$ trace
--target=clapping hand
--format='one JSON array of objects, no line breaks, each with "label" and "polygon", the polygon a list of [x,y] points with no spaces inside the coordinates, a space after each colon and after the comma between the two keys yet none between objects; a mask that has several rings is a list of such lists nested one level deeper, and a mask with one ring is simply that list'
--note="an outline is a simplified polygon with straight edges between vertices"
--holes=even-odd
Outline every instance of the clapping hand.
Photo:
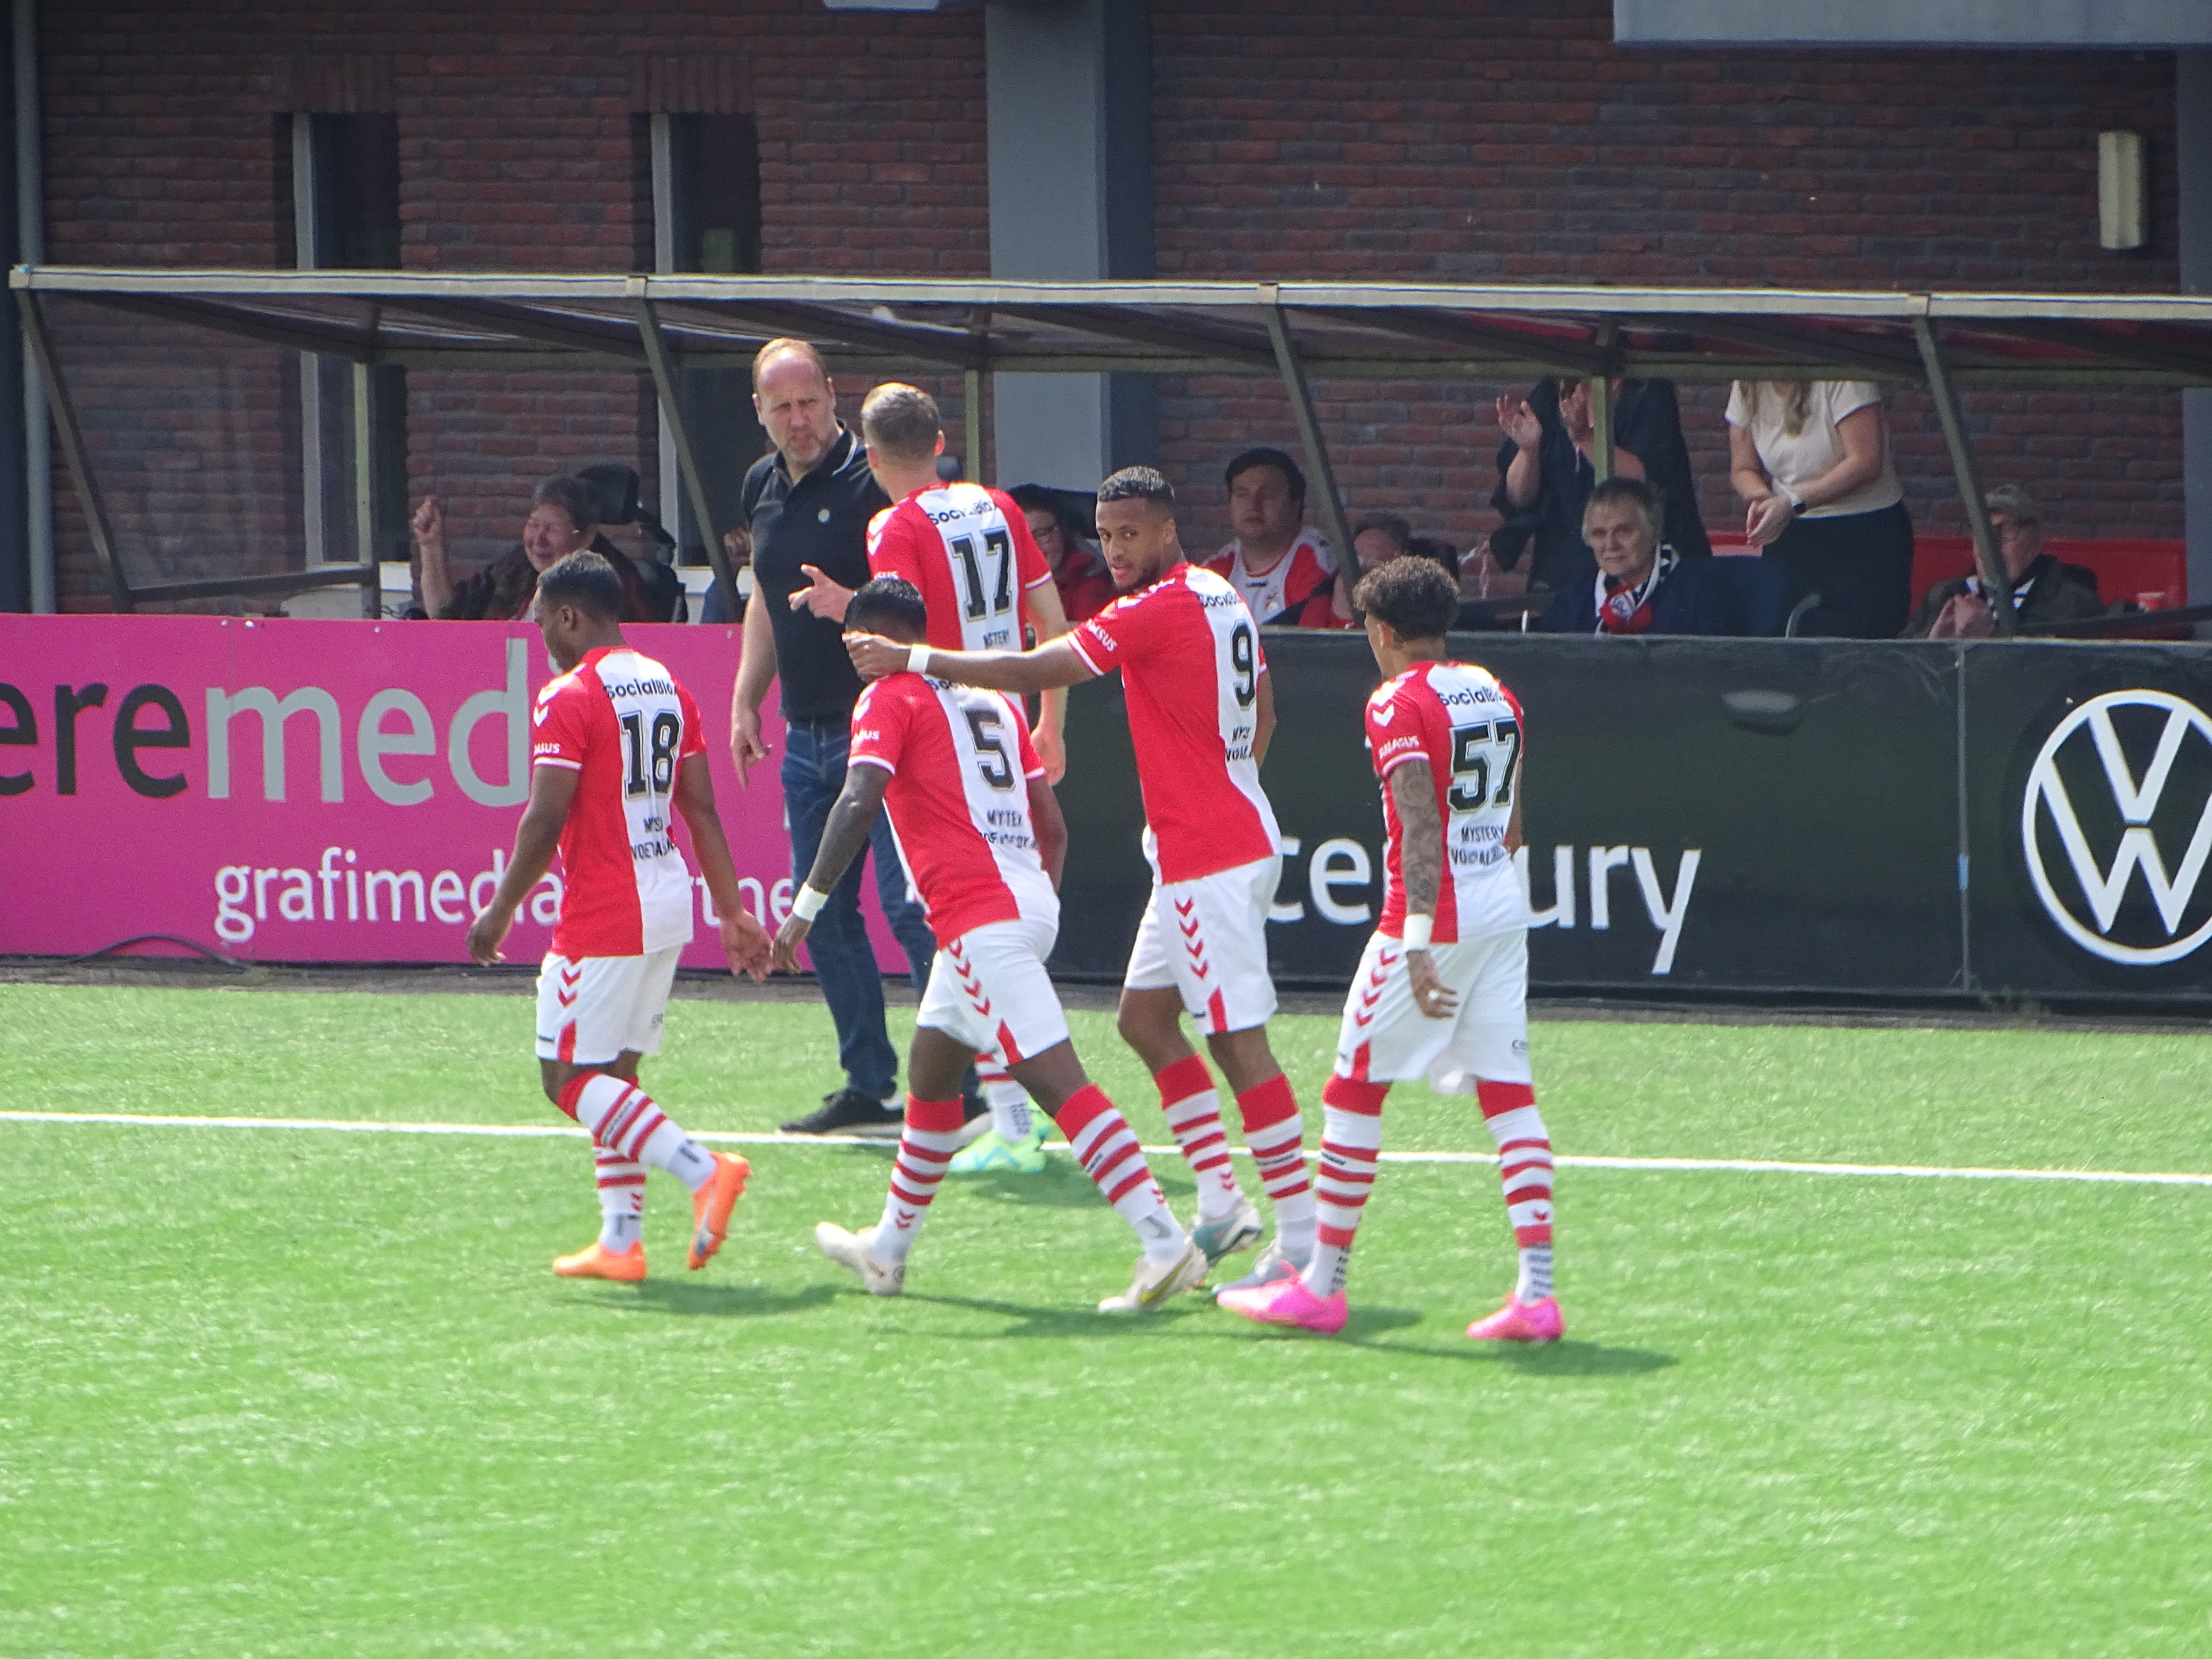
[{"label": "clapping hand", "polygon": [[1540,445],[1542,432],[1540,421],[1525,399],[1502,395],[1497,400],[1497,414],[1500,429],[1522,450],[1533,450]]},{"label": "clapping hand", "polygon": [[1745,523],[1745,536],[1748,544],[1755,547],[1764,547],[1772,543],[1787,529],[1796,515],[1796,508],[1789,497],[1775,491],[1747,505]]}]

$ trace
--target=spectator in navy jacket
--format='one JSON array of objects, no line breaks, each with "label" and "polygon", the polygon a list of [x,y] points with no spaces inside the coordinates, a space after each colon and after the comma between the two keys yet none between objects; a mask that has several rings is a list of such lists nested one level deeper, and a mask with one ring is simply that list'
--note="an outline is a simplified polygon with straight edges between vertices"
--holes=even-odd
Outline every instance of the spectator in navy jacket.
[{"label": "spectator in navy jacket", "polygon": [[1593,486],[1583,515],[1583,537],[1595,556],[1596,575],[1562,589],[1541,621],[1546,631],[1584,635],[1732,635],[1739,632],[1725,587],[1707,559],[1683,558],[1660,540],[1665,514],[1657,493],[1642,480],[1619,476]]}]

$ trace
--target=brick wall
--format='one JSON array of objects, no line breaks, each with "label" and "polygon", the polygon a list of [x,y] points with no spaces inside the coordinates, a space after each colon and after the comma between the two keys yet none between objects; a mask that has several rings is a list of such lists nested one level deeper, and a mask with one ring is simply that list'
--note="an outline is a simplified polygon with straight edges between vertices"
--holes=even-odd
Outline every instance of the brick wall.
[{"label": "brick wall", "polygon": [[[1182,0],[1154,7],[1154,181],[1161,275],[1446,278],[2169,291],[2175,286],[2171,58],[2136,54],[1679,52],[1614,48],[1607,0],[1521,5]],[[770,270],[979,276],[988,272],[981,16],[831,15],[815,0],[541,0],[347,9],[295,0],[80,0],[40,9],[50,258],[60,263],[269,266],[289,262],[289,167],[279,118],[293,110],[390,109],[398,118],[404,263],[412,267],[603,270],[641,264],[649,233],[639,115],[685,97],[741,100],[759,125],[765,263]],[[298,561],[296,376],[281,353],[180,354],[177,335],[76,316],[62,342],[71,365],[91,365],[81,396],[132,573],[143,579]],[[653,477],[653,425],[636,376],[414,373],[410,387],[410,490],[441,493],[459,556],[484,557],[511,542],[532,480],[580,461],[619,457]],[[1968,405],[1987,476],[2030,483],[2071,533],[2179,535],[2179,398],[2118,392],[1972,394]],[[1331,442],[1352,509],[1398,508],[1464,547],[1489,527],[1496,386],[1322,386]],[[1267,379],[1171,381],[1163,387],[1163,460],[1192,496],[1200,543],[1222,534],[1218,466],[1237,447],[1293,436],[1279,386]],[[2095,247],[2094,133],[2121,125],[2149,137],[2155,243],[2140,256]],[[1933,411],[1911,391],[1892,398],[1893,441],[1918,522],[1937,532],[1960,529]],[[1682,403],[1709,521],[1731,521],[1718,388],[1683,387]],[[91,603],[101,590],[67,481],[58,483],[64,594]],[[962,419],[957,382],[937,386],[952,433]]]},{"label": "brick wall", "polygon": [[[2171,54],[1652,51],[1613,46],[1609,0],[1431,6],[1407,0],[1348,9],[1325,0],[1184,0],[1153,9],[1157,267],[1163,276],[1270,277],[2173,292],[2177,285]],[[1984,477],[2028,483],[2066,534],[2180,535],[2179,394],[1972,392],[1966,407]],[[1350,510],[1398,510],[1464,548],[1492,526],[1498,386],[1321,386],[1324,417]],[[1285,403],[1275,386],[1200,380],[1163,386],[1164,459],[1196,495],[1203,541],[1225,534],[1218,465],[1247,442],[1297,443]],[[2134,255],[2097,247],[2095,133],[2118,126],[2146,133],[2154,195],[2152,247]],[[1893,451],[1917,523],[1937,533],[1963,533],[1946,451],[1929,399],[1908,388],[1890,399]],[[1728,483],[1723,387],[1682,386],[1680,402],[1709,524],[1741,522]]]},{"label": "brick wall", "polygon": [[[610,270],[650,263],[649,176],[638,118],[652,101],[720,83],[685,71],[704,59],[727,65],[719,94],[754,113],[761,135],[764,264],[776,271],[988,273],[981,18],[833,17],[815,0],[611,5],[566,0],[352,8],[285,0],[87,0],[40,9],[49,257],[54,263],[264,267],[291,264],[289,162],[280,118],[295,111],[389,110],[398,118],[404,264],[413,268]],[[300,541],[296,374],[282,354],[196,352],[191,368],[168,362],[181,335],[78,309],[57,319],[99,471],[133,580],[298,565]],[[415,371],[409,377],[410,493],[440,492],[457,560],[488,558],[514,542],[535,479],[572,465],[611,458],[638,466],[653,490],[657,436],[641,376]],[[72,491],[64,477],[56,484],[62,591],[82,604],[104,594]],[[208,502],[197,512],[156,479],[193,477]],[[250,427],[260,447],[249,459],[223,447]],[[954,422],[962,419],[957,381],[938,389]]]}]

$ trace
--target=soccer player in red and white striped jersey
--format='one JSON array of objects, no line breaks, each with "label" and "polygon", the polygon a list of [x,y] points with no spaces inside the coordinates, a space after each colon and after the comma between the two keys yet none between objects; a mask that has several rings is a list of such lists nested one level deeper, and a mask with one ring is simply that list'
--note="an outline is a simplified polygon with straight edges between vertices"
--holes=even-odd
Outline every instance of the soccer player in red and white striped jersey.
[{"label": "soccer player in red and white striped jersey", "polygon": [[603,1214],[602,1235],[586,1249],[554,1262],[556,1274],[632,1282],[646,1277],[641,1224],[647,1167],[674,1174],[694,1194],[694,1237],[687,1264],[696,1271],[718,1251],[750,1170],[743,1159],[703,1150],[638,1086],[639,1060],[659,1052],[665,1006],[680,951],[692,938],[693,882],[673,836],[672,812],[684,818],[719,917],[721,941],[733,969],[764,979],[772,941],[746,908],[714,802],[700,716],[690,695],[659,663],[629,647],[622,636],[623,586],[607,560],[588,550],[568,556],[539,576],[536,608],[547,652],[559,675],[541,690],[534,707],[530,791],[511,861],[490,903],[469,930],[468,950],[478,963],[495,962],[520,904],[560,855],[562,894],[551,948],[539,973],[538,1050],[545,1094],[592,1135]]},{"label": "soccer player in red and white striped jersey", "polygon": [[1153,468],[1131,467],[1101,483],[1098,515],[1102,547],[1122,596],[1066,636],[1025,653],[946,653],[847,635],[862,676],[878,677],[908,665],[957,683],[1024,693],[1121,670],[1147,824],[1143,848],[1156,878],[1125,976],[1119,1028],[1155,1076],[1168,1121],[1198,1181],[1199,1215],[1193,1234],[1211,1262],[1257,1243],[1262,1227],[1232,1172],[1212,1077],[1180,1028],[1188,1011],[1237,1097],[1246,1138],[1276,1213],[1277,1236],[1254,1273],[1272,1279],[1302,1268],[1314,1248],[1314,1206],[1296,1097],[1268,1046],[1265,1024],[1277,1006],[1267,962],[1265,922],[1279,878],[1281,838],[1257,774],[1273,726],[1273,696],[1250,612],[1223,579],[1186,562],[1176,531],[1173,489]]},{"label": "soccer player in red and white striped jersey", "polygon": [[[1099,1304],[1103,1311],[1143,1311],[1203,1280],[1207,1260],[1170,1212],[1133,1133],[1109,1097],[1084,1074],[1044,964],[1058,931],[1057,881],[1066,844],[1066,825],[1016,707],[1009,697],[905,671],[872,679],[855,707],[848,779],[830,815],[818,857],[775,940],[776,961],[792,966],[814,915],[865,840],[878,811],[887,807],[900,850],[940,946],[920,1010],[908,1068],[913,1091],[881,1220],[858,1234],[826,1222],[817,1227],[817,1244],[830,1259],[856,1273],[872,1294],[899,1294],[908,1253],[958,1140],[960,1074],[979,1051],[996,1050],[1021,1085],[1051,1112],[1100,1191],[1135,1231],[1144,1251],[1129,1291]],[[847,612],[848,628],[914,647],[924,638],[930,617],[918,589],[898,578],[877,578],[855,592]]]},{"label": "soccer player in red and white striped jersey", "polygon": [[1444,635],[1457,615],[1458,592],[1440,565],[1402,556],[1370,571],[1356,591],[1371,647],[1386,680],[1366,704],[1366,738],[1382,790],[1388,839],[1386,903],[1346,1000],[1334,1073],[1322,1091],[1326,1121],[1319,1170],[1320,1221],[1317,1249],[1299,1278],[1219,1297],[1221,1304],[1255,1321],[1334,1334],[1346,1322],[1345,1280],[1354,1235],[1376,1170],[1382,1104],[1392,1083],[1425,1077],[1440,1094],[1473,1094],[1499,1148],[1505,1200],[1521,1255],[1518,1285],[1504,1308],[1468,1328],[1476,1340],[1557,1340],[1564,1328],[1552,1284],[1553,1154],[1531,1084],[1525,1010],[1527,901],[1512,858],[1520,843],[1522,714],[1512,694],[1482,667],[1450,659]]},{"label": "soccer player in red and white striped jersey", "polygon": [[[870,470],[894,505],[876,514],[869,526],[867,551],[872,574],[903,579],[921,592],[929,617],[926,644],[949,650],[1019,648],[1029,636],[1042,641],[1065,635],[1068,626],[1051,570],[1028,526],[1026,516],[1008,494],[975,483],[939,479],[936,465],[945,447],[940,412],[933,397],[910,384],[887,382],[874,388],[862,403],[861,426]],[[978,1057],[978,1084],[992,1110],[991,1137],[963,1155],[965,1166],[1042,1170],[1042,1127],[1033,1124],[1027,1096],[1008,1076],[1003,1058],[988,1050]],[[1065,688],[1046,691],[1031,738],[1054,784],[1065,775]],[[851,593],[811,566],[802,566],[811,581],[790,601],[828,619],[842,621]]]}]

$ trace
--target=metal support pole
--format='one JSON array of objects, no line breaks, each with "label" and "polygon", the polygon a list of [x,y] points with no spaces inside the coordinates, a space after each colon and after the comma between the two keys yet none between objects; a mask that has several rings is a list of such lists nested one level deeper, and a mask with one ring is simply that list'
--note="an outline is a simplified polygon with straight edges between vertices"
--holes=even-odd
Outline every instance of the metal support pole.
[{"label": "metal support pole", "polygon": [[978,369],[968,369],[963,374],[963,404],[965,414],[965,440],[964,475],[969,481],[981,484],[988,482],[984,475],[982,452],[982,375]]},{"label": "metal support pole", "polygon": [[733,597],[739,592],[710,510],[708,501],[677,398],[672,369],[653,303],[645,295],[642,279],[634,280],[630,289],[641,338],[654,383],[659,408],[674,446],[679,466],[714,576]]},{"label": "metal support pole", "polygon": [[371,424],[370,369],[366,363],[356,362],[351,367],[355,537],[357,561],[366,572],[362,600],[363,617],[376,618],[380,608],[380,570],[374,541],[373,471],[373,429]]},{"label": "metal support pole", "polygon": [[2009,585],[1990,526],[1984,495],[1978,480],[1954,387],[1929,318],[1923,312],[1911,319],[1926,375],[1953,462],[1955,478],[1973,541],[1978,573],[1992,600],[1994,615],[2000,634],[2008,639],[2016,635],[2018,625]]},{"label": "metal support pole", "polygon": [[91,536],[116,612],[130,612],[135,608],[132,593],[120,569],[103,502],[92,477],[88,455],[73,405],[56,368],[44,316],[35,295],[28,289],[17,289],[16,296],[24,332]]},{"label": "metal support pole", "polygon": [[1352,536],[1306,379],[1280,305],[1274,303],[1273,288],[1265,290],[1264,312],[1273,346],[1315,486],[1319,489],[1322,519],[1340,562],[1352,561]]},{"label": "metal support pole", "polygon": [[[36,0],[13,0],[17,258],[25,266],[38,266],[45,262],[45,221]],[[35,375],[25,374],[22,388],[26,483],[26,511],[31,608],[36,613],[51,614],[58,609],[54,538],[50,415],[43,386]]]}]

